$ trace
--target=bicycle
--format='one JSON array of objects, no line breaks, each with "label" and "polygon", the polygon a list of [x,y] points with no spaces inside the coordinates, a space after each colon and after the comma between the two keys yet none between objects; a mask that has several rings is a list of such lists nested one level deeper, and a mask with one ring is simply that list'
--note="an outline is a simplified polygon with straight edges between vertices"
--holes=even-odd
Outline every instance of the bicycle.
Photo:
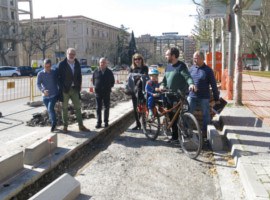
[{"label": "bicycle", "polygon": [[[146,103],[138,104],[138,113],[140,113],[143,133],[147,136],[146,137],[152,140],[156,140],[162,129],[164,135],[168,137],[172,134],[171,128],[176,119],[178,118],[177,124],[178,130],[178,137],[182,151],[189,157],[193,159],[197,158],[200,153],[202,148],[203,140],[201,130],[199,124],[194,115],[188,112],[189,108],[188,102],[185,97],[181,93],[177,92],[166,91],[160,93],[164,98],[157,101],[153,110],[154,115],[150,120],[148,116],[148,111]],[[171,95],[175,96],[179,101],[169,109],[166,108],[166,99]],[[170,120],[169,113],[174,112],[172,120]]]}]

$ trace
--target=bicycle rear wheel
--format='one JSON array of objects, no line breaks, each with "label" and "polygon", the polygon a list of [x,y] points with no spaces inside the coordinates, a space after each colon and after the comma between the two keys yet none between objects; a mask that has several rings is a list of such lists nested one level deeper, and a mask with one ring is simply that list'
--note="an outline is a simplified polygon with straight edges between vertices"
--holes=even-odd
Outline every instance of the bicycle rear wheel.
[{"label": "bicycle rear wheel", "polygon": [[146,136],[148,138],[152,140],[155,140],[158,136],[160,132],[160,119],[158,115],[155,117],[149,120],[146,113],[142,113],[141,118],[141,123],[143,132]]},{"label": "bicycle rear wheel", "polygon": [[189,113],[184,113],[180,115],[178,122],[178,129],[180,144],[182,149],[187,156],[193,159],[197,158],[201,151],[202,147],[203,140],[201,132],[200,127],[197,120],[196,119],[193,114]]}]

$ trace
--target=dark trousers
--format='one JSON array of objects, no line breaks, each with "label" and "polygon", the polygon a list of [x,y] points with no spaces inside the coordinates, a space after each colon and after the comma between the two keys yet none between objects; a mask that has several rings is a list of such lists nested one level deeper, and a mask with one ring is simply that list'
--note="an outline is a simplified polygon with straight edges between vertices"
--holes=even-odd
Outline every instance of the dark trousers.
[{"label": "dark trousers", "polygon": [[[172,139],[178,139],[178,126],[177,128],[178,116],[177,118],[174,122],[172,126]],[[169,109],[173,107],[174,102],[176,102],[177,104],[178,101],[176,97],[172,96],[173,97],[169,97],[166,99],[167,103],[167,108]],[[175,112],[170,112],[169,114],[170,120],[172,120],[174,116]]]},{"label": "dark trousers", "polygon": [[104,106],[104,122],[106,125],[109,121],[109,117],[110,101],[110,93],[98,94],[96,92],[96,108],[97,120],[97,124],[101,125],[102,121],[102,115],[101,110],[102,112],[102,103]]},{"label": "dark trousers", "polygon": [[139,117],[137,109],[138,102],[137,98],[135,94],[132,94],[132,101],[133,105],[134,115],[136,121],[136,125],[140,127],[141,125],[139,119]]}]

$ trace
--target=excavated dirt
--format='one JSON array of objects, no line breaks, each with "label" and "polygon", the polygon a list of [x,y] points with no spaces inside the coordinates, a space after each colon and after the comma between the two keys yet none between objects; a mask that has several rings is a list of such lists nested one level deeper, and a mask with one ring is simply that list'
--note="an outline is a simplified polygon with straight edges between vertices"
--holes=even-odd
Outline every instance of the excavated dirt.
[{"label": "excavated dirt", "polygon": [[[95,111],[96,107],[95,98],[95,94],[93,93],[89,93],[85,91],[81,91],[81,101],[82,115],[83,119],[95,118]],[[47,110],[42,111],[44,112],[33,114],[33,118],[27,122],[27,125],[32,127],[37,126],[50,126],[49,118]],[[118,88],[111,92],[111,102],[110,107],[114,107],[117,103],[129,100],[130,96],[125,95],[122,88]],[[72,104],[69,104],[68,108],[68,112],[69,124],[77,123],[76,122],[76,117],[74,108]],[[63,124],[61,114],[62,106],[60,102],[56,102],[55,109],[57,117],[58,122],[57,123],[58,126]],[[44,104],[40,103],[34,103],[29,106],[41,106]]]}]

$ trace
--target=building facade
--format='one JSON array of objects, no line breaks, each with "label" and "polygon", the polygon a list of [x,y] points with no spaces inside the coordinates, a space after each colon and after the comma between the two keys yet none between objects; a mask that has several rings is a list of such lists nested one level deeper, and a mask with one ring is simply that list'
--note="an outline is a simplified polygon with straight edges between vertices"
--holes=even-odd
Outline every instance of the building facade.
[{"label": "building facade", "polygon": [[[120,28],[115,27],[93,19],[83,16],[68,16],[66,17],[60,16],[53,18],[47,18],[43,17],[40,19],[33,19],[33,28],[35,31],[39,31],[37,27],[41,27],[41,32],[46,29],[48,31],[47,36],[47,41],[51,40],[52,41],[54,40],[53,44],[45,51],[45,56],[43,51],[39,49],[32,55],[32,60],[42,60],[44,56],[51,59],[56,63],[60,60],[64,58],[67,48],[72,47],[76,49],[77,53],[76,58],[83,64],[93,65],[97,65],[99,58],[106,56],[112,63],[115,59],[116,51],[117,36],[119,35]],[[21,22],[22,30],[25,30],[31,26],[31,22],[28,20],[22,20]],[[21,57],[21,64],[28,60],[26,51],[21,46],[22,50]]]},{"label": "building facade", "polygon": [[0,65],[15,65],[18,61],[17,48],[16,44],[19,38],[19,33],[20,29],[19,28],[18,1],[16,0],[0,0]]},{"label": "building facade", "polygon": [[148,64],[161,64],[166,63],[165,57],[165,53],[169,47],[176,47],[179,49],[180,53],[179,59],[184,61],[189,64],[192,62],[193,53],[195,52],[196,48],[196,46],[194,38],[190,36],[182,36],[177,34],[179,33],[175,32],[167,32],[159,36],[143,35],[135,40],[138,48],[138,51],[145,57],[148,62]]}]

